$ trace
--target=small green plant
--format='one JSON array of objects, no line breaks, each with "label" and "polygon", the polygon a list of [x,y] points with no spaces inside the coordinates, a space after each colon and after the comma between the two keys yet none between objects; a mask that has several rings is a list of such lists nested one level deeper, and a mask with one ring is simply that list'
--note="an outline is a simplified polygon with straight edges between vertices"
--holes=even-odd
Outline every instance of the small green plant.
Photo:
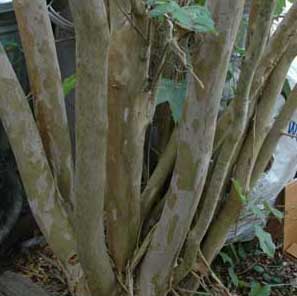
[{"label": "small green plant", "polygon": [[265,285],[263,286],[259,283],[254,281],[251,285],[251,289],[249,295],[250,296],[269,296],[271,293],[271,287],[269,285]]},{"label": "small green plant", "polygon": [[[244,204],[248,210],[254,214],[255,218],[259,219],[264,223],[268,214],[272,214],[274,216],[279,220],[283,219],[283,213],[273,207],[266,201],[263,203],[263,207],[267,212],[263,211],[255,201],[248,200],[247,196],[245,195],[239,182],[233,179],[232,182],[237,195],[243,205]],[[255,234],[259,242],[261,250],[269,257],[274,257],[275,251],[275,245],[272,239],[271,234],[265,231],[260,223],[254,225]]]},{"label": "small green plant", "polygon": [[162,21],[165,18],[169,18],[172,22],[186,30],[196,32],[215,32],[215,27],[209,11],[205,6],[198,5],[196,4],[192,5],[180,6],[176,1],[172,0],[150,0],[146,2],[151,8],[150,14],[152,18],[157,18]]},{"label": "small green plant", "polygon": [[234,286],[237,287],[239,286],[239,282],[240,282],[238,277],[235,271],[235,265],[232,258],[226,253],[224,252],[220,252],[219,255],[224,263],[229,265],[228,270],[228,274],[231,281]]},{"label": "small green plant", "polygon": [[72,75],[66,78],[63,82],[63,87],[64,95],[66,96],[75,88],[76,84],[76,78],[75,74]]}]

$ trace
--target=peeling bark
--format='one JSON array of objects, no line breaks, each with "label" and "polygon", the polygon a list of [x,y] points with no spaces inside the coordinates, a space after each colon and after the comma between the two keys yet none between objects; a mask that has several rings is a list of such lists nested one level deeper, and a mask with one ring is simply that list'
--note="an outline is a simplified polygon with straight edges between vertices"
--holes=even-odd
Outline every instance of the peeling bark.
[{"label": "peeling bark", "polygon": [[249,130],[237,161],[237,165],[241,167],[242,170],[245,170],[246,178],[246,186],[248,191],[253,187],[254,183],[250,184],[251,175],[253,170],[259,153],[265,139],[270,130],[273,116],[273,110],[276,101],[281,92],[283,86],[290,66],[294,59],[297,53],[296,46],[296,41],[290,44],[288,49],[272,73],[271,76],[267,82],[255,111],[255,115],[253,121]]},{"label": "peeling bark", "polygon": [[104,0],[81,1],[73,0],[70,3],[76,34],[77,77],[76,98],[76,157],[75,180],[75,225],[76,229],[79,259],[86,275],[92,295],[109,296],[115,294],[116,287],[115,278],[105,242],[104,223],[104,199],[106,176],[106,159],[108,122],[107,113],[107,69],[109,42],[109,32]]},{"label": "peeling bark", "polygon": [[107,212],[107,241],[117,269],[123,271],[136,246],[141,219],[141,202],[140,198],[143,161],[144,142],[146,128],[152,117],[153,103],[145,90],[147,74],[148,45],[139,32],[147,33],[147,23],[146,18],[127,15],[131,8],[128,0],[119,2],[115,0],[110,2],[111,38],[111,45],[109,55],[108,113],[109,119],[107,182],[106,208]]},{"label": "peeling bark", "polygon": [[52,249],[60,261],[68,280],[71,289],[81,296],[88,295],[86,285],[80,264],[75,260],[72,259],[77,257],[75,237],[73,230],[68,220],[63,206],[62,208],[63,201],[51,172],[38,130],[28,103],[21,87],[6,55],[1,45],[0,46],[0,117],[2,121],[16,159],[17,164],[29,203],[35,218],[41,230]]},{"label": "peeling bark", "polygon": [[[213,260],[217,253],[223,245],[230,227],[234,224],[241,211],[242,205],[240,201],[234,188],[232,188],[230,195],[224,204],[218,215],[208,231],[207,237],[203,245],[203,253],[209,262]],[[244,191],[248,193],[249,185],[249,180],[251,172],[253,168],[253,161],[246,162],[245,159],[246,155],[241,154],[241,156],[238,160],[235,172],[234,177],[241,185]],[[268,159],[268,162],[273,152],[273,150],[271,150]],[[275,142],[273,148],[277,143],[278,138],[274,138]],[[257,158],[255,165],[257,168],[258,164],[258,160]],[[254,175],[252,183],[254,183],[256,179]],[[291,51],[296,47],[292,46]],[[292,44],[296,43],[292,39]],[[268,89],[269,92],[274,89]],[[287,115],[293,113],[284,113]],[[290,55],[293,53],[289,53],[289,57]],[[265,141],[263,145],[265,145],[266,139]],[[285,65],[280,65],[281,67]],[[285,61],[282,62],[286,63]]]},{"label": "peeling bark", "polygon": [[34,97],[34,110],[43,144],[45,150],[53,173],[69,214],[71,214],[73,203],[72,197],[73,175],[73,161],[71,153],[70,135],[69,132],[60,71],[56,51],[54,38],[51,25],[48,14],[46,2],[42,0],[14,0],[13,2],[26,60],[31,87],[31,91]]},{"label": "peeling bark", "polygon": [[[251,91],[251,101],[249,115],[250,119],[253,115],[255,107],[262,89],[266,83],[268,78],[275,67],[286,50],[290,40],[294,39],[297,31],[297,2],[295,2],[287,13],[270,40],[269,41],[266,47],[254,77],[253,83]],[[232,120],[234,104],[232,102],[220,118],[218,122],[218,126],[216,132],[215,143],[214,147],[218,147],[221,142],[223,141],[230,123]]]},{"label": "peeling bark", "polygon": [[229,176],[232,165],[233,158],[241,141],[243,135],[248,121],[249,101],[249,97],[253,79],[256,69],[268,37],[271,25],[273,13],[276,1],[266,0],[254,0],[252,6],[252,11],[257,10],[258,14],[254,19],[254,23],[250,25],[250,30],[249,35],[254,37],[250,41],[250,45],[247,51],[245,59],[243,63],[235,99],[234,108],[234,117],[229,134],[227,135],[222,147],[216,160],[210,180],[205,191],[205,195],[198,209],[197,220],[193,228],[189,234],[189,238],[186,243],[183,261],[177,269],[175,275],[177,283],[181,280],[193,269],[201,242],[212,220],[226,182],[226,178]]},{"label": "peeling bark", "polygon": [[264,171],[278,143],[280,138],[286,127],[289,121],[292,117],[297,108],[297,84],[291,92],[290,95],[280,113],[276,119],[274,124],[272,128],[267,136],[259,154],[253,173],[253,182],[255,182]]},{"label": "peeling bark", "polygon": [[[193,62],[193,68],[206,87],[202,89],[192,76],[189,81],[188,90],[182,120],[178,129],[177,159],[169,191],[166,196],[166,202],[159,222],[153,235],[152,241],[140,270],[140,292],[141,296],[150,295],[166,295],[169,287],[170,275],[191,223],[203,189],[210,159],[215,129],[215,125],[229,60],[234,41],[242,14],[244,1],[231,2],[227,1],[209,1],[209,6],[216,22],[216,26],[219,32],[218,36],[206,35],[198,55]],[[207,59],[210,55],[213,59]]]}]

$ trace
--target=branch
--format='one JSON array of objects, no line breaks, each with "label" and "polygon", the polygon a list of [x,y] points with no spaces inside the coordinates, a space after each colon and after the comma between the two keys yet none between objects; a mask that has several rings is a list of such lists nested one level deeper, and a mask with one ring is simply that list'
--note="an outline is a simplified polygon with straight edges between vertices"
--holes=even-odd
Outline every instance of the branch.
[{"label": "branch", "polygon": [[208,34],[201,46],[200,51],[195,57],[193,64],[194,73],[198,73],[204,83],[204,88],[190,75],[183,117],[178,129],[177,159],[169,190],[166,195],[163,211],[154,233],[153,238],[140,270],[140,294],[144,296],[149,295],[164,295],[169,287],[170,273],[183,244],[197,207],[204,184],[211,155],[216,120],[225,79],[232,46],[234,42],[242,14],[244,1],[235,1],[226,0],[222,1],[209,1],[210,9],[214,16],[219,33],[217,36]]},{"label": "branch", "polygon": [[258,10],[257,16],[254,19],[254,24],[250,25],[251,32],[249,33],[252,37],[242,68],[238,85],[234,106],[235,111],[234,118],[230,132],[227,136],[220,151],[213,169],[213,172],[210,178],[210,182],[205,190],[204,197],[198,209],[198,217],[196,222],[189,234],[189,238],[186,242],[183,261],[177,269],[175,275],[176,284],[178,284],[190,271],[195,263],[200,244],[212,220],[226,182],[228,176],[232,167],[234,156],[241,141],[246,126],[248,121],[249,97],[251,87],[254,75],[269,34],[273,13],[276,1],[266,0],[254,0],[253,4]]},{"label": "branch", "polygon": [[60,72],[52,29],[47,10],[46,2],[42,0],[13,0],[18,26],[26,59],[27,67],[31,85],[31,90],[34,97],[34,108],[38,126],[42,140],[54,177],[57,181],[60,192],[65,201],[67,211],[71,214],[73,207],[73,198],[72,194],[73,178],[73,164],[69,131]]},{"label": "branch", "polygon": [[265,140],[258,157],[255,166],[253,173],[252,179],[252,183],[254,183],[258,180],[259,176],[263,173],[269,162],[282,134],[282,132],[287,126],[289,121],[292,117],[297,108],[297,84],[291,92],[285,104],[280,113],[276,119],[274,124],[268,135]]},{"label": "branch", "polygon": [[[213,259],[224,244],[226,237],[230,227],[235,223],[237,218],[240,213],[242,206],[236,190],[232,187],[230,194],[228,198],[221,209],[216,219],[209,229],[206,239],[204,241],[202,250],[206,257],[208,261],[212,261]],[[235,172],[234,177],[242,186],[245,193],[248,189],[248,180],[246,172],[246,168],[243,168],[238,165]],[[297,5],[293,5],[294,10],[290,10],[289,20],[292,22],[296,21],[297,11]],[[294,39],[296,35],[295,29],[297,28],[295,26],[294,28],[293,33],[291,29],[291,35],[289,39],[289,44],[293,37]],[[283,36],[275,35],[275,38],[279,39],[283,39]],[[293,13],[295,14],[295,19],[291,18]],[[281,31],[280,32],[286,33],[289,31]],[[285,45],[286,49],[287,49],[289,45]],[[280,45],[274,45],[278,48]],[[272,51],[275,55],[277,52]],[[248,170],[251,169],[249,164]],[[281,49],[280,52],[284,52]]]},{"label": "branch", "polygon": [[292,39],[286,52],[272,73],[265,87],[257,105],[254,119],[251,127],[249,130],[241,150],[237,161],[237,165],[245,175],[247,191],[255,185],[250,183],[251,175],[257,158],[264,141],[270,129],[273,116],[273,111],[277,100],[280,94],[290,66],[294,59],[297,53],[297,48],[296,50],[297,42]]},{"label": "branch", "polygon": [[106,156],[108,119],[107,114],[107,63],[110,38],[104,0],[95,0],[87,1],[71,0],[70,5],[74,22],[76,37],[77,78],[76,97],[76,149],[75,204],[75,224],[77,232],[78,251],[80,260],[87,277],[91,292],[95,295],[109,296],[113,294],[116,282],[105,242],[104,223],[104,199],[106,176]]},{"label": "branch", "polygon": [[61,205],[62,200],[51,172],[38,130],[35,123],[33,116],[26,98],[1,44],[0,45],[0,117],[3,124],[16,159],[17,165],[32,212],[41,230],[52,249],[60,261],[67,276],[70,287],[74,290],[80,289],[84,284],[83,274],[80,265],[77,261],[71,262],[72,258],[77,258],[75,236],[64,209]]},{"label": "branch", "polygon": [[164,184],[173,168],[175,162],[177,145],[176,140],[176,130],[174,130],[164,152],[162,154],[159,160],[158,164],[148,182],[141,196],[142,206],[142,217],[143,221],[146,218],[152,207],[158,199],[160,192],[162,189]]},{"label": "branch", "polygon": [[154,104],[150,92],[144,91],[147,84],[147,64],[150,46],[135,29],[135,25],[142,32],[147,32],[149,24],[147,16],[133,18],[133,24],[127,20],[126,15],[122,11],[130,11],[129,0],[121,1],[121,10],[117,4],[117,0],[110,1],[111,43],[109,54],[108,87],[108,115],[109,119],[107,180],[106,201],[106,208],[107,242],[117,270],[123,272],[131,258],[137,245],[139,231],[141,224],[141,182],[143,166],[144,144],[146,129],[153,116]]},{"label": "branch", "polygon": [[[250,96],[251,98],[251,104],[249,114],[249,119],[253,116],[254,110],[258,99],[262,89],[266,83],[268,78],[273,70],[276,66],[286,50],[290,40],[294,39],[296,34],[297,22],[297,2],[295,2],[290,9],[280,24],[270,40],[267,45],[256,72],[254,78]],[[232,101],[231,103],[223,114],[219,119],[217,128],[216,132],[215,143],[215,147],[219,146],[226,134],[227,127],[229,126],[230,116],[232,119],[233,113],[234,104]]]}]

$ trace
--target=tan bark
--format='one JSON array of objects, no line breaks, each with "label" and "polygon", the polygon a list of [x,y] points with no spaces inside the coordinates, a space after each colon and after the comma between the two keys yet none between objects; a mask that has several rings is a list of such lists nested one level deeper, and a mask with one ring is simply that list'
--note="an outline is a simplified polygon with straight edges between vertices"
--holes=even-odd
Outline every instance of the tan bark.
[{"label": "tan bark", "polygon": [[14,0],[13,2],[26,60],[31,87],[31,91],[34,97],[34,108],[38,126],[44,147],[54,176],[62,196],[65,201],[68,213],[71,213],[72,208],[73,162],[71,152],[70,136],[69,132],[60,71],[56,51],[54,38],[51,25],[48,14],[46,2],[42,0]]},{"label": "tan bark", "polygon": [[158,199],[165,182],[169,176],[169,174],[173,169],[176,157],[177,144],[176,141],[176,130],[174,130],[168,143],[166,147],[159,160],[158,164],[148,182],[141,196],[141,201],[142,217],[143,221],[147,216],[155,203]]},{"label": "tan bark", "polygon": [[140,197],[145,131],[148,124],[151,119],[153,103],[151,99],[145,91],[147,73],[148,45],[143,38],[147,31],[147,23],[146,18],[128,14],[131,8],[128,1],[119,1],[115,0],[110,2],[111,38],[111,45],[109,55],[109,82],[108,95],[109,121],[107,183],[106,207],[107,213],[107,241],[117,269],[123,271],[136,246],[141,219]]},{"label": "tan bark", "polygon": [[227,1],[209,1],[209,6],[216,23],[216,27],[219,32],[217,36],[207,35],[203,41],[199,53],[193,62],[193,68],[203,82],[205,87],[201,88],[199,83],[192,76],[189,82],[187,96],[182,119],[178,131],[177,159],[169,191],[166,196],[166,202],[160,219],[154,232],[151,244],[145,257],[140,270],[140,295],[166,295],[169,287],[170,275],[176,259],[180,251],[191,223],[202,192],[210,159],[215,129],[215,125],[229,60],[234,41],[242,14],[244,1],[231,2]]},{"label": "tan bark", "polygon": [[109,43],[110,37],[104,1],[93,0],[88,2],[76,0],[71,0],[70,4],[76,33],[77,67],[76,108],[76,157],[75,180],[75,224],[77,236],[79,258],[87,277],[92,295],[110,296],[116,291],[115,278],[105,242],[104,223],[104,199],[106,176],[106,160],[108,120],[107,113],[107,67]]},{"label": "tan bark", "polygon": [[32,212],[41,230],[55,254],[56,254],[67,276],[72,291],[76,291],[77,295],[86,296],[86,288],[82,270],[80,265],[75,258],[77,258],[76,245],[74,233],[70,224],[63,206],[63,201],[51,172],[38,130],[28,103],[22,89],[1,45],[0,46],[0,117],[5,129],[15,156],[18,168]]},{"label": "tan bark", "polygon": [[[275,67],[286,50],[290,40],[294,39],[297,31],[297,2],[295,2],[287,13],[268,43],[255,74],[251,91],[251,102],[249,114],[250,119],[253,115],[255,106],[263,88],[266,83],[268,78]],[[229,123],[232,122],[233,110],[234,105],[232,102],[220,118],[218,122],[218,126],[216,131],[215,142],[215,150],[223,141],[229,126]]]},{"label": "tan bark", "polygon": [[225,140],[216,160],[212,174],[205,190],[205,195],[198,209],[197,220],[193,228],[190,232],[186,243],[183,261],[177,269],[175,275],[177,283],[181,280],[193,269],[201,242],[212,220],[226,182],[226,178],[229,176],[232,165],[233,158],[240,144],[248,121],[249,101],[250,90],[255,72],[262,53],[266,44],[271,25],[273,13],[276,1],[266,0],[254,0],[252,6],[252,11],[257,10],[257,16],[253,19],[254,23],[249,25],[251,30],[248,35],[253,36],[249,43],[250,44],[243,63],[235,99],[234,108],[234,119],[231,126],[231,129]]},{"label": "tan bark", "polygon": [[273,126],[266,138],[264,143],[258,156],[255,167],[253,173],[252,182],[254,183],[264,171],[269,162],[281,136],[285,129],[289,121],[292,117],[297,108],[297,84],[291,92],[283,108],[278,117],[277,117]]},{"label": "tan bark", "polygon": [[[243,206],[238,196],[237,195],[236,190],[232,187],[230,195],[224,204],[218,215],[208,231],[207,237],[203,245],[203,252],[205,256],[210,263],[213,260],[217,253],[222,247],[225,241],[229,229],[235,222],[240,213],[242,206]],[[251,172],[253,168],[254,162],[252,161],[246,161],[246,157],[250,157],[249,155],[241,154],[236,165],[236,169],[234,174],[234,178],[240,183],[243,188],[244,192],[248,192],[249,186],[249,180]],[[284,60],[280,62],[285,64],[279,64],[279,67],[287,67],[286,64],[289,61]],[[278,90],[271,87],[269,90],[269,84],[268,86],[267,92],[275,92]],[[294,40],[291,40],[292,48],[288,49],[294,53]],[[288,52],[287,54],[292,57],[292,52]],[[264,97],[263,97],[264,101],[269,99]],[[258,161],[257,159],[255,166],[257,166]],[[261,108],[265,110],[265,105]],[[272,79],[278,79],[276,78],[272,76]],[[284,68],[279,70],[284,71]],[[295,36],[294,33],[291,38]],[[276,145],[277,141],[273,144]],[[271,157],[272,151],[269,157]],[[262,115],[265,116],[265,113]]]},{"label": "tan bark", "polygon": [[252,188],[254,184],[250,184],[251,175],[258,155],[265,139],[270,130],[273,119],[273,110],[278,97],[280,94],[290,66],[297,53],[296,46],[296,41],[292,40],[287,51],[281,59],[268,80],[255,111],[254,119],[249,130],[237,161],[237,165],[241,167],[241,169],[246,171],[246,184],[248,192]]}]

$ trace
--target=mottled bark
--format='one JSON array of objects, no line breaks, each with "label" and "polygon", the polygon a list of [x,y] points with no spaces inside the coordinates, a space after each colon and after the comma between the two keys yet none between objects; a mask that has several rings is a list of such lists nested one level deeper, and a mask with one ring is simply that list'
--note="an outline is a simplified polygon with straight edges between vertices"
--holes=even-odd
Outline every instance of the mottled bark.
[{"label": "mottled bark", "polygon": [[276,147],[281,136],[285,136],[282,134],[284,133],[289,121],[292,117],[297,108],[297,84],[291,92],[285,104],[280,113],[276,119],[274,124],[272,128],[267,136],[259,154],[257,160],[253,173],[252,182],[255,183],[264,171]]},{"label": "mottled bark", "polygon": [[250,25],[250,30],[249,35],[254,37],[248,42],[250,44],[244,59],[236,93],[234,108],[234,119],[231,126],[231,129],[224,142],[215,162],[212,174],[205,190],[204,197],[198,209],[197,220],[194,226],[190,232],[185,247],[183,261],[177,269],[175,275],[177,283],[181,280],[193,269],[201,242],[211,222],[225,186],[226,180],[229,176],[235,154],[241,141],[243,135],[248,122],[249,100],[250,91],[254,75],[259,61],[269,35],[273,13],[276,1],[266,0],[254,0],[252,6],[252,11],[257,10],[257,15],[253,19],[254,23]]},{"label": "mottled bark", "polygon": [[70,4],[76,33],[77,78],[76,97],[76,156],[75,179],[75,225],[76,229],[79,259],[85,272],[92,295],[112,296],[116,289],[115,278],[105,242],[104,223],[104,199],[106,176],[106,160],[108,121],[107,114],[107,75],[108,53],[110,37],[104,1],[87,1],[71,0]]},{"label": "mottled bark", "polygon": [[245,170],[246,178],[246,186],[248,192],[255,184],[250,184],[251,175],[259,153],[265,139],[270,130],[273,120],[273,113],[274,107],[283,87],[289,68],[297,53],[296,47],[297,43],[292,41],[287,51],[281,59],[269,78],[257,105],[256,108],[254,118],[249,129],[244,143],[240,152],[239,158],[237,160],[237,165],[241,167],[242,170]]},{"label": "mottled bark", "polygon": [[5,129],[15,156],[18,168],[31,209],[40,228],[52,249],[59,259],[67,277],[71,289],[81,296],[86,295],[85,283],[82,270],[77,260],[72,260],[77,257],[75,237],[73,230],[68,220],[63,205],[63,200],[56,186],[42,143],[38,130],[28,103],[21,87],[6,55],[1,45],[0,46],[0,117]]},{"label": "mottled bark", "polygon": [[[243,206],[237,194],[236,190],[232,187],[230,195],[224,204],[218,215],[212,225],[210,227],[206,239],[203,244],[203,253],[207,259],[207,260],[211,262],[222,247],[225,241],[228,232],[230,228],[236,221],[238,217]],[[247,193],[249,189],[249,185],[251,172],[253,168],[253,165],[257,166],[258,160],[256,162],[248,161],[247,162],[245,158],[249,155],[240,154],[236,166],[235,172],[233,177],[240,183],[242,187],[244,192]],[[288,45],[295,43],[293,39],[295,35],[294,32],[290,38],[291,42],[285,46],[288,51]],[[292,46],[289,50],[291,51],[296,46]],[[279,55],[276,51],[273,55]],[[273,91],[273,89],[269,89],[266,91]],[[271,157],[273,150],[268,158]],[[279,65],[280,68],[285,65]],[[256,179],[253,180],[252,183],[254,183]],[[288,52],[289,56],[293,53],[289,53]],[[287,63],[281,60],[280,62]],[[279,50],[282,52],[282,49]]]},{"label": "mottled bark", "polygon": [[192,76],[189,80],[187,95],[182,119],[178,129],[177,159],[169,191],[166,196],[166,200],[160,220],[153,235],[152,241],[140,270],[140,295],[166,295],[169,287],[170,275],[191,223],[203,189],[210,160],[217,116],[229,60],[234,41],[242,14],[244,1],[231,2],[227,1],[209,1],[208,4],[216,23],[218,36],[211,35],[205,36],[198,55],[193,62],[193,68],[205,85],[204,90]]},{"label": "mottled bark", "polygon": [[147,31],[147,19],[129,14],[131,8],[128,0],[120,2],[115,0],[110,2],[111,42],[109,57],[108,111],[109,121],[108,152],[106,209],[107,213],[107,241],[117,269],[123,271],[136,246],[141,219],[140,197],[145,131],[148,124],[151,119],[152,103],[151,99],[145,91],[147,74],[148,45],[143,38]]},{"label": "mottled bark", "polygon": [[[294,39],[297,31],[297,2],[295,2],[290,9],[278,27],[269,41],[266,47],[256,72],[253,82],[250,95],[251,99],[250,109],[249,114],[249,118],[253,117],[254,109],[260,94],[267,81],[268,78],[275,67],[286,50],[290,40]],[[219,119],[217,128],[216,132],[215,143],[215,147],[217,147],[221,144],[224,139],[226,135],[226,130],[228,130],[229,124],[232,120],[233,113],[234,103],[231,103],[223,114]]]},{"label": "mottled bark", "polygon": [[177,146],[176,139],[176,130],[174,130],[164,152],[162,154],[157,165],[144,190],[141,196],[141,201],[142,219],[144,220],[147,216],[152,208],[153,205],[157,202],[164,185],[165,181],[168,179],[169,175],[173,168],[175,163]]},{"label": "mottled bark", "polygon": [[56,51],[54,38],[51,25],[48,14],[46,2],[42,0],[14,0],[13,2],[26,60],[31,87],[31,91],[34,97],[33,101],[35,114],[43,145],[51,167],[54,178],[57,180],[58,187],[65,202],[69,214],[71,214],[72,208],[73,165],[71,151],[70,136],[69,132],[60,71]]}]

